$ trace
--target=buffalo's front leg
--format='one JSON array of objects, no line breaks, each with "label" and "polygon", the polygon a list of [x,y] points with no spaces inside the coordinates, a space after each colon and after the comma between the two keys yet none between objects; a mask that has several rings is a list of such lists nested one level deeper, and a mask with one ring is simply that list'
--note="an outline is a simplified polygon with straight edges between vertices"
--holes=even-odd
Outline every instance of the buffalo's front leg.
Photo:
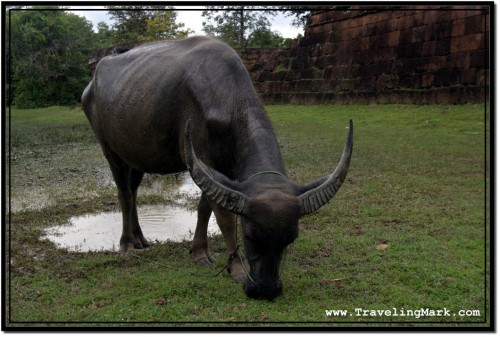
[{"label": "buffalo's front leg", "polygon": [[208,243],[207,232],[208,224],[210,217],[212,213],[212,210],[204,194],[202,194],[198,207],[198,214],[197,225],[195,231],[191,252],[193,253],[194,260],[200,264],[205,265],[211,264],[215,262],[214,258],[213,258],[208,249]]},{"label": "buffalo's front leg", "polygon": [[[214,213],[216,217],[217,222],[225,240],[228,258],[234,254],[237,247],[236,236],[236,218],[234,214],[230,212],[212,204],[212,208]],[[229,267],[229,271],[234,280],[240,282],[244,282],[247,276],[244,269],[242,265],[242,258],[240,258],[240,252],[236,252],[235,257],[231,259]]]},{"label": "buffalo's front leg", "polygon": [[140,249],[148,247],[149,245],[143,234],[139,224],[136,205],[138,188],[142,180],[144,173],[136,170],[132,168],[111,152],[105,152],[118,190],[118,197],[122,213],[123,223],[122,235],[120,239],[120,252],[126,253],[135,249]]}]

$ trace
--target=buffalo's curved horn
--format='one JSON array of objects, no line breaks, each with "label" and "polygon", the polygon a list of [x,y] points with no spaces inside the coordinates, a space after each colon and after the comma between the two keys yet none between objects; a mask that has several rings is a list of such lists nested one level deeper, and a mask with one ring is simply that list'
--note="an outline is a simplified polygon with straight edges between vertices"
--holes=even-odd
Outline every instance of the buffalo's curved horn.
[{"label": "buffalo's curved horn", "polygon": [[200,160],[197,157],[194,150],[191,138],[190,120],[188,120],[186,124],[185,133],[185,141],[184,145],[185,159],[192,178],[193,180],[207,197],[221,207],[234,213],[239,214],[244,214],[247,203],[247,197],[242,193],[225,185],[231,180],[220,173],[213,169],[209,168]]},{"label": "buffalo's curved horn", "polygon": [[320,208],[332,199],[342,184],[347,174],[353,149],[353,124],[351,119],[349,122],[349,129],[348,136],[341,159],[333,173],[329,176],[321,178],[308,185],[311,188],[298,197],[301,204],[302,215],[306,215]]}]

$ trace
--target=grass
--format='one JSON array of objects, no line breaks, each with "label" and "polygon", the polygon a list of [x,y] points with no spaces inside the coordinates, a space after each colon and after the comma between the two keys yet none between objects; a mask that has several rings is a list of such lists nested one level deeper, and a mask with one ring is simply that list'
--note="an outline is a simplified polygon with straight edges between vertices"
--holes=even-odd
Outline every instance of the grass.
[{"label": "grass", "polygon": [[[67,222],[70,217],[105,210],[117,210],[115,191],[106,162],[81,110],[58,107],[30,110],[11,109],[9,210],[7,217],[7,249],[6,326],[10,328],[41,327],[265,327],[319,327],[323,328],[393,326],[486,327],[491,325],[489,307],[489,220],[485,211],[489,196],[489,143],[489,120],[485,120],[484,105],[443,106],[369,105],[343,106],[268,106],[291,179],[299,183],[305,183],[331,172],[340,156],[350,117],[354,122],[355,147],[349,175],[338,194],[328,205],[301,220],[299,237],[289,249],[282,275],[284,295],[273,302],[250,300],[226,273],[214,278],[189,275],[187,271],[212,275],[224,265],[225,244],[220,236],[210,241],[211,249],[220,257],[217,266],[204,267],[194,264],[188,253],[190,242],[158,243],[137,257],[106,252],[75,253],[56,248],[51,242],[39,239],[46,227]],[[450,309],[451,317],[357,316],[358,308],[370,310]],[[148,177],[140,191],[139,204],[172,203],[164,193],[148,190],[149,181],[162,178],[167,186],[170,178]],[[348,317],[327,317],[325,310],[347,310]],[[460,317],[460,310],[479,310],[480,316]]]}]

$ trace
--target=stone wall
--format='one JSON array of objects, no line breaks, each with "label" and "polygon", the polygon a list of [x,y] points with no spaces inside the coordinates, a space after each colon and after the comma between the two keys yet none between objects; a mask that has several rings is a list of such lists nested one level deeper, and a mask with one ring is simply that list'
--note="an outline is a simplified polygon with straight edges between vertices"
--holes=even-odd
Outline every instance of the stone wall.
[{"label": "stone wall", "polygon": [[372,9],[360,5],[346,10],[319,11],[311,15],[303,38],[293,42],[289,49],[249,50],[243,57],[257,91],[265,103],[323,104],[368,103],[457,104],[469,102],[483,102],[489,90],[489,37],[490,25],[489,6],[406,6]]}]

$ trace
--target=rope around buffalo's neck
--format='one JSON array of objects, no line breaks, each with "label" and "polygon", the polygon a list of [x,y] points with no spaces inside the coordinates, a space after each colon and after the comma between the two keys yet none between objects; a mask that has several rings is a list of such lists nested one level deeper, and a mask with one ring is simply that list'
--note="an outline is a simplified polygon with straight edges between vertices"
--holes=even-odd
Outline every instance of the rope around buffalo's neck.
[{"label": "rope around buffalo's neck", "polygon": [[277,171],[262,171],[254,174],[247,178],[246,180],[249,180],[256,176],[264,174],[274,174],[279,175],[285,177],[286,177],[285,175]]},{"label": "rope around buffalo's neck", "polygon": [[[240,262],[245,273],[248,279],[252,281],[255,285],[256,283],[250,275],[250,274],[247,270],[241,254],[237,253],[239,246],[238,244],[233,254],[237,254],[240,260]],[[238,243],[238,217],[239,219],[238,215],[235,215],[235,242]],[[230,266],[230,264],[228,260],[228,269]],[[240,229],[243,231],[243,228]]]}]

